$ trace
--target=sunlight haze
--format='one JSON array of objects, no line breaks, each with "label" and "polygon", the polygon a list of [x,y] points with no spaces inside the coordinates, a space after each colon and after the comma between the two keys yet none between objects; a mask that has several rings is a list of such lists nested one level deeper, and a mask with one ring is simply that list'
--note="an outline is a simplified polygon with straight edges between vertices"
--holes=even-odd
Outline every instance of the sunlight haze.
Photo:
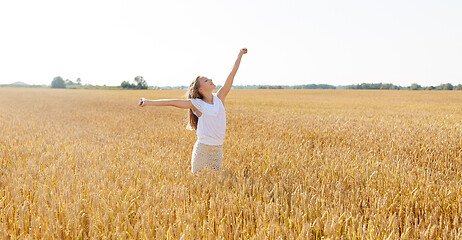
[{"label": "sunlight haze", "polygon": [[199,74],[212,78],[217,85],[224,82],[241,48],[248,47],[248,54],[244,55],[234,85],[273,84],[293,85],[314,83],[319,84],[345,85],[363,83],[391,83],[403,86],[418,83],[424,86],[445,83],[462,84],[462,2],[446,0],[440,1],[339,1],[242,1],[185,1],[94,1],[22,0],[16,1],[1,1],[0,6],[0,84],[7,84],[19,81],[31,84],[50,84],[53,78],[57,76],[74,81],[80,77],[83,84],[119,86],[122,81],[133,81],[135,76],[143,76],[150,86],[170,86],[187,85]]}]

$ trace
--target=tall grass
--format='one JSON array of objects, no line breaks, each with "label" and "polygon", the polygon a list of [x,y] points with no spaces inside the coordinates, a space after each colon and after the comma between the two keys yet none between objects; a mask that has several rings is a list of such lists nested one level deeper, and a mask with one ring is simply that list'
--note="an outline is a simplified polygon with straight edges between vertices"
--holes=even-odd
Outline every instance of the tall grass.
[{"label": "tall grass", "polygon": [[195,176],[190,173],[190,155],[196,138],[194,132],[185,130],[187,111],[171,108],[137,108],[138,98],[180,98],[185,91],[116,91],[1,88],[0,93],[0,230],[3,238],[163,238],[167,239],[232,238],[337,239],[402,239],[425,238],[461,239],[462,232],[462,94],[454,92],[295,90],[232,90],[227,99],[227,135],[224,145],[224,173],[206,171]]}]

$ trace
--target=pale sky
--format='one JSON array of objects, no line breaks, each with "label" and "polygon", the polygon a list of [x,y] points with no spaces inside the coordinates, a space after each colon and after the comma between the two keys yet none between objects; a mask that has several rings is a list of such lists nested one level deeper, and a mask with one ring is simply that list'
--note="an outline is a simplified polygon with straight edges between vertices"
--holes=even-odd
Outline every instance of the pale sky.
[{"label": "pale sky", "polygon": [[414,82],[426,86],[449,82],[455,84],[462,83],[462,0],[389,0],[385,1],[361,0],[286,1],[278,0],[253,1],[235,0],[230,1],[210,0],[167,0],[163,1],[143,0],[17,0],[0,2],[0,85],[20,81],[30,84],[50,84],[55,75],[74,81],[80,76],[83,83],[102,85],[119,85],[124,80],[133,81],[134,77],[140,75],[152,86],[169,86],[187,85],[199,74],[213,79],[216,84],[223,84],[241,47],[248,47],[248,53],[244,56],[234,82],[235,85],[274,84],[291,85],[321,83],[336,85],[383,82],[406,86]]}]

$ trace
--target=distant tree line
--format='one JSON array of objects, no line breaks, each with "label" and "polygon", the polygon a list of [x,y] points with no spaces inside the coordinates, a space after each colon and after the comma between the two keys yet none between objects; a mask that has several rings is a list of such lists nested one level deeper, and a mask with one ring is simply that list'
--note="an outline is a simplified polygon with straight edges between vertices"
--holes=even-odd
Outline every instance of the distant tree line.
[{"label": "distant tree line", "polygon": [[409,90],[462,90],[462,84],[455,85],[455,86],[450,83],[441,84],[437,86],[432,86],[422,87],[421,85],[414,83],[409,87]]},{"label": "distant tree line", "polygon": [[123,88],[128,89],[146,89],[148,88],[148,84],[147,83],[142,76],[136,76],[134,80],[135,82],[136,83],[131,83],[127,81],[123,81],[120,86]]},{"label": "distant tree line", "polygon": [[336,89],[336,87],[332,85],[324,84],[308,84],[304,85],[291,85],[293,86],[285,85],[258,85],[258,89]]},{"label": "distant tree line", "polygon": [[[400,86],[389,83],[361,83],[361,84],[342,86],[337,86],[326,84],[315,84],[293,85],[234,85],[232,89],[366,89],[389,90],[462,90],[462,84],[454,85],[450,83],[446,83],[435,86],[426,86],[424,87],[416,83],[414,83],[409,86]],[[68,79],[64,80],[61,76],[56,76],[51,83],[51,88],[65,88],[68,86],[77,86],[71,88],[81,88],[82,83],[80,78],[77,78],[75,82]],[[128,89],[148,89],[148,84],[142,76],[136,76],[133,84],[128,81],[123,81],[120,86],[121,88]],[[165,87],[151,86],[152,89],[187,89],[187,86],[169,86]],[[218,90],[222,85],[217,85]]]},{"label": "distant tree line", "polygon": [[66,88],[66,86],[77,85],[81,85],[81,79],[79,78],[77,78],[75,83],[72,81],[68,79],[64,80],[61,76],[58,76],[54,78],[51,83],[51,88]]},{"label": "distant tree line", "polygon": [[423,87],[420,85],[416,83],[411,84],[411,86],[406,87],[394,85],[395,84],[385,83],[362,83],[360,84],[354,85],[350,85],[346,86],[346,89],[373,89],[394,90],[462,90],[462,84],[457,84],[459,85],[454,86],[450,83],[441,84],[438,86],[431,86]]},{"label": "distant tree line", "polygon": [[[307,84],[305,85],[234,85],[233,88],[236,89],[336,89],[336,86],[325,84]],[[218,89],[221,86],[217,86]]]},{"label": "distant tree line", "polygon": [[296,85],[291,88],[295,89],[336,89],[336,86],[325,84],[308,84],[306,85]]},{"label": "distant tree line", "polygon": [[398,90],[403,89],[403,87],[392,84],[386,83],[387,84],[379,83],[361,83],[363,84],[351,85],[346,86],[346,89],[377,89],[394,90]]},{"label": "distant tree line", "polygon": [[[232,89],[366,89],[389,90],[462,90],[462,83],[455,86],[449,83],[439,85],[435,87],[431,86],[427,87],[423,87],[415,83],[410,86],[400,86],[389,83],[362,83],[362,84],[342,86],[337,86],[326,84],[317,84],[295,85],[237,85],[233,85]],[[165,86],[161,87],[157,86],[152,86],[149,88],[156,89],[187,89],[187,86]],[[220,89],[221,85],[217,85],[216,89]]]},{"label": "distant tree line", "polygon": [[[51,88],[65,88],[68,86],[81,86],[82,84],[81,79],[77,78],[75,82],[72,81],[68,79],[64,80],[61,76],[54,77],[51,83]],[[147,89],[148,87],[147,83],[142,76],[136,76],[134,80],[135,82],[136,83],[131,83],[127,81],[122,82],[121,86],[119,87],[130,89]],[[71,87],[74,88],[82,88],[80,87]],[[93,85],[89,85],[87,86],[91,86]]]}]

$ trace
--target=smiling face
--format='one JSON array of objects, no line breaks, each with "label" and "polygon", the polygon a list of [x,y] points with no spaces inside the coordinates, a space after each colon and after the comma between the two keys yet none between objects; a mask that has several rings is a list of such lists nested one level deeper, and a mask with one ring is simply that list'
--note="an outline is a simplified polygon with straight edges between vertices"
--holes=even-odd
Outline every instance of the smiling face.
[{"label": "smiling face", "polygon": [[213,82],[212,79],[207,78],[207,77],[202,76],[199,78],[200,88],[199,86],[199,91],[204,94],[207,93],[212,93],[216,86]]}]

